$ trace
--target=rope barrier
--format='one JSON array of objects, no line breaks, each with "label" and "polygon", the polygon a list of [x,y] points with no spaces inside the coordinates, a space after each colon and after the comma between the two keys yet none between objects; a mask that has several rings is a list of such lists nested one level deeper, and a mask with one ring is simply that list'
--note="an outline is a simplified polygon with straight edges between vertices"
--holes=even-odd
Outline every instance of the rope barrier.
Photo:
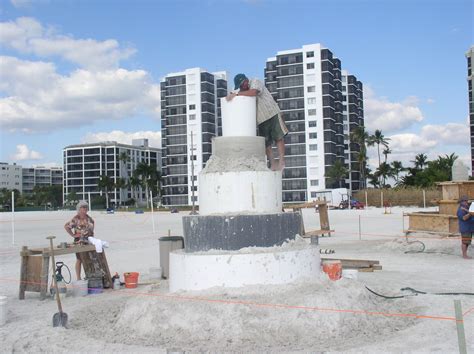
[{"label": "rope barrier", "polygon": [[[413,313],[398,313],[374,311],[359,309],[349,309],[327,308],[299,305],[280,304],[255,302],[253,301],[239,300],[217,299],[204,297],[176,295],[159,293],[134,291],[128,290],[128,293],[123,293],[120,295],[133,296],[143,296],[164,298],[174,300],[180,300],[201,302],[225,304],[272,308],[293,309],[308,311],[321,312],[346,313],[350,314],[374,316],[394,317],[450,321],[456,321],[455,317],[436,315],[425,315]],[[0,281],[13,282],[19,282],[21,281],[5,278],[0,278]],[[41,284],[41,282],[30,282],[22,281],[21,283],[37,284]],[[110,290],[110,293],[119,295],[118,292]],[[74,288],[85,289],[84,287],[72,286]],[[474,309],[474,308],[467,311],[466,315]]]}]

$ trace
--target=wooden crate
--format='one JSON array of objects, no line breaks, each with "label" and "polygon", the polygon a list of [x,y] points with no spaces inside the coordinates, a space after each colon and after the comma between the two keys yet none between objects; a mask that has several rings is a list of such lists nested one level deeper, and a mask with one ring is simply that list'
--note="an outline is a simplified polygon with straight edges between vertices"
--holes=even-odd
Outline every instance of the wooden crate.
[{"label": "wooden crate", "polygon": [[459,202],[456,200],[440,200],[439,202],[438,200],[439,210],[439,214],[452,215],[456,216],[459,205]]},{"label": "wooden crate", "polygon": [[474,181],[464,181],[462,182],[444,182],[438,183],[442,190],[442,200],[459,200],[460,196],[467,195],[469,199],[474,199]]},{"label": "wooden crate", "polygon": [[456,216],[433,213],[408,213],[409,221],[409,232],[431,232],[449,235],[459,234],[458,220]]}]

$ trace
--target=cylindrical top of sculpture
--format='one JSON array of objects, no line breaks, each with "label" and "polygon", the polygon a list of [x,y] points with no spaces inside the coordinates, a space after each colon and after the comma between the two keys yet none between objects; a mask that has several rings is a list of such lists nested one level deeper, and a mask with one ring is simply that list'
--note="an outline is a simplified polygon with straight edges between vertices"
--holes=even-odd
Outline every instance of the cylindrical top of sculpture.
[{"label": "cylindrical top of sculpture", "polygon": [[256,136],[256,97],[238,96],[228,102],[225,98],[221,98],[222,134],[224,137],[229,136]]}]

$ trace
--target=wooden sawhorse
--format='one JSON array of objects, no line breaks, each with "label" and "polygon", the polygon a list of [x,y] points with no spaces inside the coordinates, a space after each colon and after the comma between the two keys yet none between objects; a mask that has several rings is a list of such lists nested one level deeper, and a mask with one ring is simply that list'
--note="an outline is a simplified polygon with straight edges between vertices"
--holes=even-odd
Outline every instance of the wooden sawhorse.
[{"label": "wooden sawhorse", "polygon": [[[30,249],[24,245],[20,253],[21,259],[19,297],[20,300],[24,300],[26,291],[35,292],[39,292],[41,301],[47,297],[51,252],[50,248],[34,248]],[[103,278],[104,288],[108,288],[112,287],[112,281],[105,254],[105,252],[99,253],[95,252],[95,246],[91,245],[72,245],[71,247],[54,249],[54,256],[76,253],[80,256],[85,273],[87,278],[96,277],[100,274]]]},{"label": "wooden sawhorse", "polygon": [[[331,232],[335,231],[330,229],[327,202],[325,201],[317,200],[310,202],[296,205],[292,206],[294,212],[299,212],[301,216],[301,220],[300,235],[305,238],[309,238],[317,236],[322,236],[326,235],[331,236]],[[306,232],[304,226],[303,218],[302,209],[307,208],[316,208],[317,205],[318,207],[320,223],[320,230],[314,230]]]}]

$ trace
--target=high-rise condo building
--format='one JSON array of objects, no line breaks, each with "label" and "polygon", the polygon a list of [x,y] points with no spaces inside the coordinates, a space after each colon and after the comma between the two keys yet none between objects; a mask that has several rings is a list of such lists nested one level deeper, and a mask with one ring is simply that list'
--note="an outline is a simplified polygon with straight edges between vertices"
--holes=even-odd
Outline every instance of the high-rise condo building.
[{"label": "high-rise condo building", "polygon": [[471,157],[471,173],[474,177],[474,111],[473,88],[473,81],[474,77],[472,69],[472,60],[474,57],[474,46],[472,46],[466,54],[467,60],[467,76],[468,84],[469,106],[470,128],[470,135]]},{"label": "high-rise condo building", "polygon": [[191,68],[181,72],[168,74],[161,82],[161,122],[162,142],[163,204],[168,206],[191,205],[194,193],[194,201],[198,204],[197,194],[199,184],[198,175],[210,157],[212,152],[211,138],[221,134],[221,128],[220,98],[227,96],[227,72],[209,72],[200,68]]},{"label": "high-rise condo building", "polygon": [[[341,61],[328,49],[318,44],[310,44],[298,49],[279,51],[275,57],[267,59],[265,70],[265,84],[279,105],[289,131],[285,139],[286,168],[283,172],[283,202],[300,202],[316,199],[318,191],[330,188],[345,187],[357,191],[361,186],[357,157],[360,149],[358,145],[350,142],[350,134],[355,128],[364,124],[362,84],[356,77],[341,69]],[[327,172],[338,160],[345,165],[349,172],[346,179],[337,180],[326,178]]]}]

